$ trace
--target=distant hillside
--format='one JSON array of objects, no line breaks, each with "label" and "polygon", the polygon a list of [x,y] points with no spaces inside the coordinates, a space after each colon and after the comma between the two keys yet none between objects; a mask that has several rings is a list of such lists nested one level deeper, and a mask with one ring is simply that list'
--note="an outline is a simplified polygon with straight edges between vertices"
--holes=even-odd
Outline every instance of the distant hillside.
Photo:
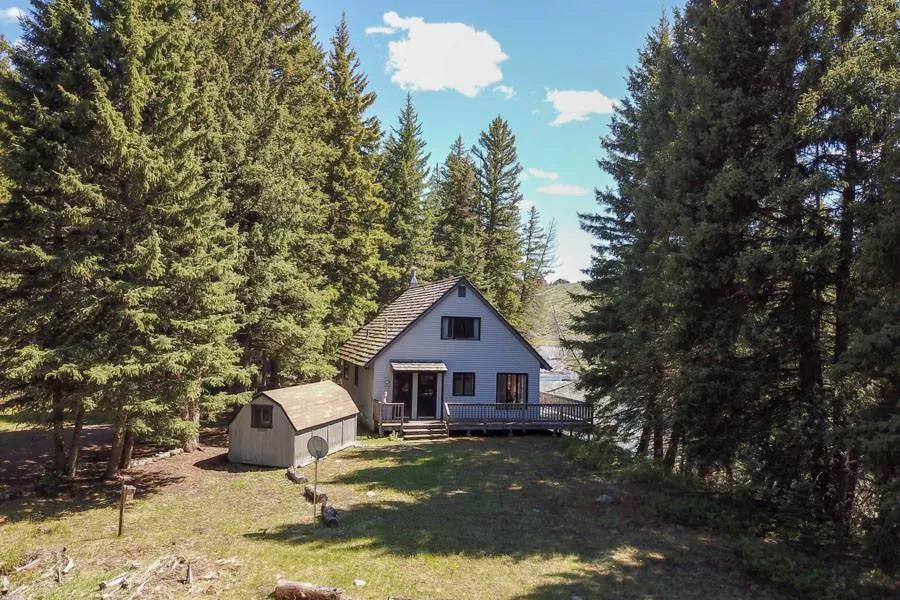
[{"label": "distant hillside", "polygon": [[560,337],[571,337],[571,329],[572,315],[580,313],[581,309],[570,296],[571,293],[584,293],[584,285],[579,282],[559,283],[548,286],[537,296],[536,301],[541,318],[536,319],[530,338],[538,345],[558,345]]}]

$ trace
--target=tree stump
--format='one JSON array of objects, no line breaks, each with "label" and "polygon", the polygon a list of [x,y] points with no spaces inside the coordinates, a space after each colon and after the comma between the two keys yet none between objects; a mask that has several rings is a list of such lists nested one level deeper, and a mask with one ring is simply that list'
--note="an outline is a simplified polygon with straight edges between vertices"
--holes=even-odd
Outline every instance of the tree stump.
[{"label": "tree stump", "polygon": [[294,467],[292,467],[286,470],[286,477],[294,483],[299,484],[306,484],[308,481],[307,477],[301,472]]},{"label": "tree stump", "polygon": [[333,527],[337,527],[339,524],[338,514],[336,510],[330,505],[322,505],[322,514],[323,520],[326,526]]},{"label": "tree stump", "polygon": [[319,586],[305,582],[298,582],[280,579],[279,578],[272,596],[277,600],[351,600],[341,589]]},{"label": "tree stump", "polygon": [[318,490],[317,495],[314,491],[312,486],[306,485],[304,488],[304,496],[308,502],[314,502],[314,497],[316,503],[327,504],[328,497],[326,493],[321,489]]}]

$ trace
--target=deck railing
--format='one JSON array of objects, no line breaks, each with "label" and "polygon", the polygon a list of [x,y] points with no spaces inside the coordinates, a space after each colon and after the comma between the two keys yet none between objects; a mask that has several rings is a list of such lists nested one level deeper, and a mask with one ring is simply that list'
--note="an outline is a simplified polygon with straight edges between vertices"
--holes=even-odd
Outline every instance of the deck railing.
[{"label": "deck railing", "polygon": [[374,400],[374,417],[379,433],[382,433],[382,425],[385,423],[394,424],[399,423],[402,432],[402,425],[405,417],[404,412],[404,403],[393,403]]},{"label": "deck railing", "polygon": [[592,425],[592,407],[587,404],[555,403],[539,404],[501,403],[445,403],[445,420],[449,427],[465,428],[466,426],[503,428],[508,427],[541,427],[565,429],[572,427],[583,427]]}]

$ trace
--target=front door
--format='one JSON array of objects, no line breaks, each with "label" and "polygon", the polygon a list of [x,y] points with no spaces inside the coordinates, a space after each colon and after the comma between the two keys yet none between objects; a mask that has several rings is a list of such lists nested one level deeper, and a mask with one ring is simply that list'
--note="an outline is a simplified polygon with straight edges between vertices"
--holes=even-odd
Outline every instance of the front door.
[{"label": "front door", "polygon": [[398,372],[394,374],[394,395],[393,402],[398,403],[403,403],[404,407],[404,419],[409,420],[412,415],[412,373],[408,372]]},{"label": "front door", "polygon": [[429,418],[433,420],[436,416],[437,378],[437,373],[430,373],[420,372],[418,376],[417,415],[417,419],[424,419]]}]

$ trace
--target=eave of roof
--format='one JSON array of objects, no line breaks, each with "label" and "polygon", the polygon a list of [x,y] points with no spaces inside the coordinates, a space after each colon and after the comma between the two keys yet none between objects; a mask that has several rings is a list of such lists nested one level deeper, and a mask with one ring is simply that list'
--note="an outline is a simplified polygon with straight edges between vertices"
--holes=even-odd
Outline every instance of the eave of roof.
[{"label": "eave of roof", "polygon": [[379,313],[375,318],[355,333],[341,349],[339,354],[341,358],[355,364],[366,367],[370,367],[374,360],[436,306],[461,283],[465,283],[509,330],[538,360],[541,368],[545,370],[551,370],[551,366],[524,337],[484,296],[466,277],[460,276],[426,284],[420,287],[425,288],[432,286],[447,286],[439,296],[435,295],[430,301],[429,305],[401,328],[395,332],[377,349],[377,341],[367,348],[371,355],[355,355],[344,351],[348,344],[356,338],[358,334],[374,323],[402,298],[403,294]]}]

